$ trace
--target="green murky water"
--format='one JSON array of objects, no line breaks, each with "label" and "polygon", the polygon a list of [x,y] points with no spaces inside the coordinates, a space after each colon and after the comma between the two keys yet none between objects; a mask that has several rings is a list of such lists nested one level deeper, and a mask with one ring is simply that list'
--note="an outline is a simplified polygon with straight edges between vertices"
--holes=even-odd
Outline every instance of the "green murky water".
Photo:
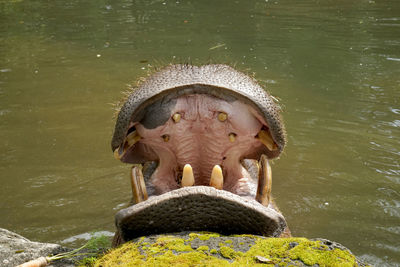
[{"label": "green murky water", "polygon": [[23,1],[1,0],[0,5],[0,226],[17,232],[33,240],[69,243],[71,237],[94,231],[114,231],[113,218],[115,212],[128,203],[131,195],[127,167],[113,159],[110,142],[113,126],[113,103],[118,101],[127,84],[146,74],[149,68],[172,62],[234,62],[239,69],[253,71],[270,92],[281,100],[290,143],[281,159],[274,162],[274,195],[295,236],[323,237],[340,242],[368,262],[379,265],[400,265],[400,1],[330,0],[206,1]]}]

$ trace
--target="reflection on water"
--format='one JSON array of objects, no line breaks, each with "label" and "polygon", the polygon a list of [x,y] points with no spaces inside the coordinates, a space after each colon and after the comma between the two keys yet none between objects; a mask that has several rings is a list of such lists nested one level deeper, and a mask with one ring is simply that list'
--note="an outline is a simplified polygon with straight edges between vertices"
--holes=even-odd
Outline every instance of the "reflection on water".
[{"label": "reflection on water", "polygon": [[258,78],[282,103],[290,143],[281,159],[274,162],[274,194],[295,236],[324,237],[340,242],[369,262],[379,265],[399,265],[400,210],[400,1],[316,1],[191,1],[0,1],[0,139],[0,167],[2,183],[0,190],[0,225],[35,240],[58,242],[93,231],[114,231],[113,216],[117,210],[126,206],[130,197],[128,167],[113,160],[110,145],[113,124],[113,103],[118,102],[126,85],[156,66],[174,62],[234,62],[239,69],[255,71]]}]

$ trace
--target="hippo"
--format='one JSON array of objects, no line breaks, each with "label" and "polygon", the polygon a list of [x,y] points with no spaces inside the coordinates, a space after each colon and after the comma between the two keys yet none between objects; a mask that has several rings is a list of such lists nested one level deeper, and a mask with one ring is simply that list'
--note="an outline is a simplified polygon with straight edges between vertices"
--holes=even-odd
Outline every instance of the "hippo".
[{"label": "hippo", "polygon": [[274,98],[261,87],[255,79],[227,65],[215,64],[196,66],[186,64],[168,65],[140,82],[130,93],[119,111],[111,144],[115,158],[124,163],[133,164],[131,175],[131,183],[133,196],[133,205],[118,212],[115,217],[117,231],[113,241],[115,246],[144,235],[187,231],[210,231],[225,234],[253,234],[276,237],[290,235],[285,218],[275,204],[271,196],[271,185],[272,181],[270,160],[279,157],[286,145],[286,135],[281,116],[281,109]]}]

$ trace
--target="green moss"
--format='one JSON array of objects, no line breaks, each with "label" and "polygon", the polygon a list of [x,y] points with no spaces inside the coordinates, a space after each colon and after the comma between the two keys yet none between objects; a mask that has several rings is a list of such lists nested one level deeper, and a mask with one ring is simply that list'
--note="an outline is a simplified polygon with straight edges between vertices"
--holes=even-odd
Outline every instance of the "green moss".
[{"label": "green moss", "polygon": [[[215,249],[210,250],[208,246],[203,245],[195,250],[191,248],[189,241],[182,238],[170,236],[164,236],[156,240],[155,244],[145,245],[140,242],[136,243],[127,243],[107,254],[97,261],[95,266],[115,266],[120,264],[124,266],[168,266],[172,265],[183,266],[246,266],[258,264],[256,256],[260,256],[271,260],[271,264],[267,264],[263,263],[263,266],[271,266],[275,265],[284,266],[297,265],[297,260],[309,265],[317,264],[321,266],[356,266],[356,259],[350,252],[337,249],[330,250],[319,241],[312,241],[305,238],[265,238],[255,237],[255,244],[245,253],[236,250],[226,245],[233,242],[230,240],[219,243],[219,252]],[[200,237],[202,234],[189,234],[189,240]],[[218,252],[224,259],[217,258]],[[139,246],[145,254],[140,254]],[[214,237],[207,234],[209,238]],[[210,253],[203,253],[208,250]],[[230,259],[231,263],[225,259]]]},{"label": "green moss", "polygon": [[178,238],[173,238],[169,237],[167,238],[159,238],[155,244],[161,245],[165,249],[153,250],[148,251],[146,256],[140,254],[137,244],[130,242],[123,245],[104,256],[96,262],[95,266],[104,267],[120,265],[129,267],[130,266],[188,266],[199,265],[222,266],[226,266],[229,264],[225,261],[208,255],[201,251],[192,251],[176,255],[174,254],[172,250],[179,251],[182,247],[182,242],[185,240]]},{"label": "green moss", "polygon": [[198,233],[189,233],[189,241],[194,240],[194,239],[199,237],[200,234]]},{"label": "green moss", "polygon": [[[354,266],[355,262],[355,257],[347,252],[339,249],[334,249],[333,251],[329,251],[327,246],[321,245],[320,241],[309,241],[297,246],[290,250],[290,259],[298,259],[305,263],[305,264],[312,265],[316,264],[328,266]],[[311,242],[315,242],[314,244]]]},{"label": "green moss", "polygon": [[234,247],[233,242],[234,241],[227,239],[229,240],[225,240],[224,243],[228,245],[232,248]]},{"label": "green moss", "polygon": [[94,266],[94,265],[98,259],[97,257],[89,257],[85,258],[79,261],[78,266]]},{"label": "green moss", "polygon": [[167,236],[159,238],[158,238],[156,244],[155,242],[152,246],[156,245],[163,249],[173,250],[179,252],[187,252],[192,251],[192,249],[190,245],[185,245],[185,240],[181,238],[177,238],[172,236]]},{"label": "green moss", "polygon": [[196,249],[198,251],[208,251],[209,249],[209,247],[207,246],[201,246]]},{"label": "green moss", "polygon": [[144,262],[145,256],[140,254],[138,249],[138,245],[133,243],[129,242],[120,247],[113,250],[109,253],[105,255],[96,262],[94,266],[101,266],[103,267],[119,265],[130,266],[137,266]]},{"label": "green moss", "polygon": [[[356,266],[356,258],[348,252],[339,249],[329,250],[327,246],[323,245],[320,241],[311,241],[305,238],[268,238],[266,239],[258,239],[255,244],[241,258],[236,261],[240,264],[249,262],[252,259],[252,263],[256,263],[255,256],[259,255],[270,259],[275,263],[282,265],[287,265],[290,260],[299,260],[308,265],[312,265],[317,264],[321,266]],[[298,245],[292,248],[291,248],[289,244],[295,241]]]},{"label": "green moss", "polygon": [[96,235],[96,231],[91,233],[92,237],[91,238],[85,245],[86,252],[82,252],[82,255],[86,256],[88,256],[76,262],[77,267],[78,266],[93,266],[99,257],[100,257],[107,251],[111,248],[111,242],[110,238],[104,235]]},{"label": "green moss", "polygon": [[204,233],[200,235],[199,238],[200,240],[204,241],[208,240],[213,237],[220,237],[220,235],[216,233]]},{"label": "green moss", "polygon": [[188,241],[191,241],[195,239],[196,238],[200,239],[200,240],[204,241],[208,240],[213,237],[220,237],[220,235],[216,233],[205,232],[201,232],[199,233],[190,233],[189,236],[190,237]]},{"label": "green moss", "polygon": [[243,253],[239,251],[238,252],[233,249],[230,247],[224,246],[220,246],[220,253],[222,257],[229,259],[234,259],[238,257],[243,255]]},{"label": "green moss", "polygon": [[211,249],[210,252],[212,254],[216,254],[219,252],[215,249]]},{"label": "green moss", "polygon": [[233,237],[246,237],[254,239],[258,239],[259,237],[254,235],[248,234],[242,234],[240,235],[236,234],[234,235],[230,235]]},{"label": "green moss", "polygon": [[145,263],[144,262],[139,266],[185,266],[208,265],[215,266],[220,265],[225,266],[226,261],[209,256],[202,252],[190,252],[177,255],[173,254],[172,251],[167,251],[166,253],[157,257],[149,257]]}]

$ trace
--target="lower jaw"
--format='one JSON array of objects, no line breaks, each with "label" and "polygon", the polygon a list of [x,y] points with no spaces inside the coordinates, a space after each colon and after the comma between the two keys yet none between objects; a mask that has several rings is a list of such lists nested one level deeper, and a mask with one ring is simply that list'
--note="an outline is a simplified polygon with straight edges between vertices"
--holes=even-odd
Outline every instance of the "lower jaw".
[{"label": "lower jaw", "polygon": [[122,243],[137,237],[145,235],[186,231],[211,231],[223,234],[252,234],[277,237],[281,235],[286,227],[286,222],[283,216],[275,207],[270,198],[271,184],[271,173],[267,158],[262,155],[259,165],[259,172],[257,193],[255,198],[243,197],[222,189],[221,183],[218,183],[220,174],[219,170],[212,174],[210,186],[192,186],[193,182],[188,179],[188,171],[183,173],[182,188],[170,191],[166,193],[148,198],[142,172],[137,166],[132,169],[132,190],[136,204],[120,211],[116,215],[116,224]]},{"label": "lower jaw", "polygon": [[116,215],[116,223],[117,229],[122,239],[122,243],[140,236],[155,234],[188,231],[206,231],[217,232],[223,234],[252,234],[276,237],[280,236],[286,227],[286,222],[282,214],[275,210],[272,205],[265,206],[254,200],[250,200],[224,190],[220,190],[207,186],[195,186],[181,188],[158,196],[154,196],[147,200],[127,208],[119,211]]}]

